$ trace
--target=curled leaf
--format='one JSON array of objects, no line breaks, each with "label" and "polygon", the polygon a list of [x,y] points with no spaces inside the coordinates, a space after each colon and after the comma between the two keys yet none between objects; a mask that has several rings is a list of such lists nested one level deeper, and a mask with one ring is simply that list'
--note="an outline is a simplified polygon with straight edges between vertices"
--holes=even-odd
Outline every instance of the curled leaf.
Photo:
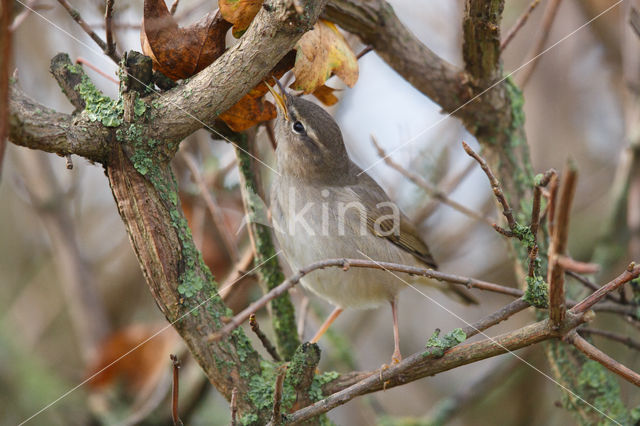
[{"label": "curled leaf", "polygon": [[192,76],[209,65],[225,51],[225,36],[230,26],[222,17],[219,12],[211,12],[198,21],[187,27],[180,28],[163,0],[144,0],[144,15],[140,37],[143,53],[153,59],[154,68],[173,80],[183,79]]},{"label": "curled leaf", "polygon": [[358,64],[356,56],[342,35],[333,23],[323,20],[319,20],[312,30],[304,34],[296,45],[297,54],[293,72],[296,78],[291,87],[302,91],[306,94],[312,93],[322,86],[326,80],[335,74],[351,88],[356,82],[358,77]]},{"label": "curled leaf", "polygon": [[262,5],[263,1],[261,0],[219,0],[218,2],[220,11],[224,19],[233,25],[232,33],[234,37],[239,38],[249,26],[250,24]]},{"label": "curled leaf", "polygon": [[337,103],[338,99],[333,92],[337,90],[331,87],[323,85],[318,88],[312,93],[314,97],[321,101],[324,105],[331,106]]},{"label": "curled leaf", "polygon": [[274,105],[261,97],[257,98],[247,94],[238,102],[228,110],[218,116],[233,130],[237,132],[245,130],[259,123],[273,119],[277,116],[277,111]]}]

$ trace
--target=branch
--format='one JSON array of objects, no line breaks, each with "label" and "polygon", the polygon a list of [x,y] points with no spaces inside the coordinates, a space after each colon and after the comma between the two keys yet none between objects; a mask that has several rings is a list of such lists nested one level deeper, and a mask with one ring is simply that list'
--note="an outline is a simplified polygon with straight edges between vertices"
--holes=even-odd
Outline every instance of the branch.
[{"label": "branch", "polygon": [[600,336],[617,342],[625,344],[628,347],[640,351],[640,342],[637,341],[628,336],[623,335],[608,331],[591,328],[584,327],[577,330],[580,334],[587,334]]},{"label": "branch", "polygon": [[521,290],[467,277],[444,273],[436,270],[386,262],[382,262],[359,259],[346,259],[330,259],[313,263],[309,265],[290,277],[261,298],[251,304],[241,312],[235,316],[221,329],[209,337],[209,341],[215,341],[221,339],[249,318],[251,314],[262,308],[273,299],[285,293],[299,282],[301,278],[315,270],[330,267],[339,267],[346,271],[352,267],[369,268],[407,273],[411,275],[421,276],[460,285],[464,285],[468,288],[475,288],[518,297],[524,295]]},{"label": "branch", "polygon": [[[247,134],[240,134],[236,146],[236,155],[240,177],[241,195],[247,218],[250,238],[255,254],[255,262],[261,266],[257,271],[263,291],[267,293],[278,286],[285,278],[278,262],[277,253],[275,248],[267,214],[266,207],[260,196],[261,190],[258,180],[258,176],[253,168],[252,158],[248,153],[251,149]],[[294,308],[288,293],[284,292],[270,302],[272,323],[279,352],[283,359],[290,360],[300,343],[297,331]]]},{"label": "branch", "polygon": [[106,42],[106,46],[104,50],[106,55],[113,58],[116,53],[116,48],[115,43],[113,38],[112,25],[113,8],[114,4],[114,0],[106,0],[105,11],[105,22]]},{"label": "branch", "polygon": [[583,353],[589,358],[599,363],[608,369],[636,386],[640,386],[640,375],[612,358],[591,344],[583,338],[574,330],[566,336],[566,340],[574,345],[577,349]]},{"label": "branch", "polygon": [[501,76],[500,41],[500,23],[504,6],[504,0],[466,0],[463,21],[464,38],[463,49],[463,55],[466,70],[480,87],[487,87]]},{"label": "branch", "polygon": [[189,79],[188,83],[180,85],[154,98],[156,109],[156,122],[161,124],[155,131],[154,137],[166,143],[177,143],[231,107],[252,88],[262,81],[264,77],[295,44],[304,32],[312,28],[327,0],[304,1],[305,14],[299,16],[288,0],[273,0],[257,14],[248,30],[237,43],[204,70]]},{"label": "branch", "polygon": [[623,273],[608,283],[601,287],[572,308],[570,310],[574,313],[580,313],[585,312],[605,297],[609,293],[615,290],[626,283],[640,276],[640,266],[632,262]]},{"label": "branch", "polygon": [[[76,21],[80,26],[100,48],[103,52],[117,64],[121,62],[121,57],[114,51],[110,52],[108,44],[103,41],[84,20],[78,11],[69,4],[67,0],[57,0],[67,11],[74,21]],[[107,35],[110,34],[107,18],[105,15],[105,22],[107,25]],[[107,5],[107,14],[109,10],[109,2],[113,0],[108,0]]]},{"label": "branch", "polygon": [[507,221],[510,230],[513,231],[516,229],[516,222],[513,213],[505,196],[499,181],[495,176],[485,160],[479,155],[473,151],[467,143],[463,141],[462,144],[464,149],[467,154],[477,161],[489,179],[491,187],[495,197],[502,207],[504,215]]},{"label": "branch", "polygon": [[566,307],[564,283],[565,269],[559,258],[565,255],[568,243],[569,221],[571,207],[577,182],[577,172],[573,163],[569,162],[565,170],[560,188],[560,195],[556,212],[554,232],[551,236],[551,242],[548,254],[548,264],[547,279],[549,283],[549,295],[550,317],[553,324],[559,326],[565,315]]},{"label": "branch", "polygon": [[[576,315],[569,314],[564,324],[565,330],[556,332],[548,320],[532,324],[511,332],[477,342],[459,345],[447,350],[442,357],[437,358],[431,353],[418,352],[408,357],[399,363],[388,368],[374,372],[354,374],[345,381],[336,380],[325,386],[325,391],[333,392],[330,396],[307,407],[288,415],[286,419],[288,424],[297,424],[331,410],[336,407],[344,404],[356,397],[369,393],[401,385],[425,377],[430,376],[481,360],[516,350],[548,339],[560,337],[566,332],[591,319],[589,315]],[[355,383],[351,383],[351,378],[357,379]]]},{"label": "branch", "polygon": [[473,219],[484,222],[490,226],[493,226],[493,222],[487,218],[459,203],[449,198],[443,191],[432,185],[419,175],[404,168],[402,166],[391,159],[377,142],[373,134],[371,137],[372,142],[378,153],[379,157],[383,159],[386,164],[397,171],[412,182],[424,190],[427,194],[436,199],[449,206],[455,210]]},{"label": "branch", "polygon": [[541,0],[533,0],[530,4],[526,11],[521,15],[511,29],[507,33],[502,42],[500,48],[503,52],[507,46],[524,25],[525,25],[534,9],[537,7]]},{"label": "branch", "polygon": [[249,319],[249,323],[252,331],[254,332],[261,342],[263,346],[267,351],[274,361],[278,362],[282,361],[277,351],[266,335],[262,332],[256,319],[255,314],[251,314]]},{"label": "branch", "polygon": [[545,10],[542,23],[538,33],[538,36],[529,54],[527,55],[528,61],[533,61],[526,66],[519,76],[518,83],[521,88],[525,87],[539,62],[541,55],[549,36],[551,32],[551,28],[562,0],[550,0]]},{"label": "branch", "polygon": [[110,138],[109,131],[98,122],[92,122],[84,116],[75,118],[70,115],[59,113],[33,100],[14,84],[11,89],[9,105],[9,121],[10,125],[9,140],[17,145],[40,150],[64,156],[71,154],[79,155],[92,161],[104,163],[109,147],[108,142]]}]

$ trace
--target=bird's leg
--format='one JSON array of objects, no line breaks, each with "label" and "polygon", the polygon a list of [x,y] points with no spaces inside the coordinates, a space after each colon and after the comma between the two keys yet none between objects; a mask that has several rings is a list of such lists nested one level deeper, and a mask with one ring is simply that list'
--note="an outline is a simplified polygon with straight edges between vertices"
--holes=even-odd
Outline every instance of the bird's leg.
[{"label": "bird's leg", "polygon": [[336,307],[325,321],[321,327],[317,332],[310,342],[313,343],[317,343],[330,326],[336,319],[342,313],[343,309],[339,307]]},{"label": "bird's leg", "polygon": [[402,358],[400,351],[399,334],[398,322],[397,309],[397,299],[394,299],[390,301],[392,311],[393,321],[394,343],[394,351],[392,357],[392,364],[396,364],[400,362]]}]

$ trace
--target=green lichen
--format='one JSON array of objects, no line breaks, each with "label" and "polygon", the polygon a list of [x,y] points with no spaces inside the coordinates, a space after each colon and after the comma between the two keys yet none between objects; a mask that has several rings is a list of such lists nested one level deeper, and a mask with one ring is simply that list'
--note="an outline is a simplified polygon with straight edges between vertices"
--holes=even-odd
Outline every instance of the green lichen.
[{"label": "green lichen", "polygon": [[[263,223],[268,223],[266,209],[262,200],[256,195],[260,193],[252,168],[246,136],[242,134],[237,134],[237,147],[236,152],[240,171],[244,185],[242,194],[246,208],[256,250],[255,263],[260,281],[265,292],[274,288],[283,282],[285,278],[280,267],[273,242],[270,228]],[[275,334],[278,351],[285,360],[290,360],[300,344],[295,317],[295,309],[287,292],[270,302],[272,323]]]},{"label": "green lichen", "polygon": [[533,277],[526,276],[527,287],[523,299],[532,306],[543,309],[548,307],[548,285],[542,277],[537,274]]},{"label": "green lichen", "polygon": [[74,87],[74,90],[81,96],[85,103],[85,112],[91,121],[99,121],[106,127],[118,127],[123,123],[122,116],[124,111],[122,97],[115,100],[105,95],[99,90],[95,86],[79,65],[67,65],[67,69],[71,72],[77,74],[82,74],[81,82]]},{"label": "green lichen", "polygon": [[440,330],[436,329],[425,345],[426,351],[422,354],[425,356],[434,356],[437,358],[444,356],[445,351],[465,341],[467,337],[463,330],[459,328],[457,328],[440,338]]}]

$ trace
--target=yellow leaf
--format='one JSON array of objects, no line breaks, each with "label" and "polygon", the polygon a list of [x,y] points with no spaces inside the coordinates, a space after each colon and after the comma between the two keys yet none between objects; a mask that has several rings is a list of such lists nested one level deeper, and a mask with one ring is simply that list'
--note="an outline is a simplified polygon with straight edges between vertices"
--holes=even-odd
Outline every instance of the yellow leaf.
[{"label": "yellow leaf", "polygon": [[293,72],[296,78],[291,87],[297,90],[301,90],[306,94],[311,93],[323,85],[334,73],[350,87],[354,85],[358,78],[358,64],[356,56],[334,24],[321,19],[310,32],[305,33],[296,45],[297,54]]},{"label": "yellow leaf", "polygon": [[237,38],[240,37],[250,24],[262,5],[263,1],[261,0],[219,0],[218,2],[220,11],[223,18],[228,22],[233,24],[232,34]]}]

